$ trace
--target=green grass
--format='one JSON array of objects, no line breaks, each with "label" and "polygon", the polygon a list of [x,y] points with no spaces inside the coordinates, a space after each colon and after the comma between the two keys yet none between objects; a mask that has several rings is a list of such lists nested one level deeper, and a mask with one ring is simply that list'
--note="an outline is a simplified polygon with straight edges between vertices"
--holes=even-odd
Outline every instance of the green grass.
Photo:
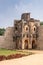
[{"label": "green grass", "polygon": [[15,50],[10,50],[4,49],[0,49],[0,55],[4,55],[7,56],[11,54],[16,54],[18,52]]},{"label": "green grass", "polygon": [[32,52],[28,52],[23,50],[10,50],[4,49],[0,49],[0,55],[4,55],[7,56],[13,54],[22,54],[29,55],[34,54]]}]

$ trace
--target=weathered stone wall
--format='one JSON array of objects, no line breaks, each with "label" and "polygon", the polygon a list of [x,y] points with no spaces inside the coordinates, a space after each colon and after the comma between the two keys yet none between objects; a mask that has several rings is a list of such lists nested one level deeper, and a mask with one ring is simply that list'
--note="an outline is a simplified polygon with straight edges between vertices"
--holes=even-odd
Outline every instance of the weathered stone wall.
[{"label": "weathered stone wall", "polygon": [[[4,34],[4,36],[0,36],[0,48],[6,48],[6,49],[15,49],[16,48],[16,49],[21,47],[23,50],[25,46],[25,42],[24,41],[27,40],[28,41],[28,48],[32,48],[32,42],[35,39],[36,43],[37,43],[37,49],[43,49],[43,26],[40,26],[40,21],[39,20],[34,20],[33,18],[30,18],[30,13],[23,13],[21,17],[21,20],[15,20],[15,22],[14,22],[14,27],[9,27],[6,30]],[[36,33],[40,36],[37,38],[37,40],[36,40]],[[36,31],[38,31],[36,32]],[[37,30],[36,30],[37,29]],[[34,35],[35,35],[35,36]],[[14,38],[14,39],[13,39]],[[15,42],[16,42],[16,43]],[[20,44],[21,43],[21,44]],[[21,46],[20,46],[21,45]]]},{"label": "weathered stone wall", "polygon": [[[14,28],[12,27],[8,27],[5,32],[4,36],[0,36],[0,48],[13,49],[15,49],[16,45],[14,41],[13,40]],[[37,49],[43,50],[43,26],[42,24],[39,28],[39,35],[37,43]]]},{"label": "weathered stone wall", "polygon": [[8,27],[5,32],[4,36],[1,36],[0,39],[0,48],[13,49],[15,49],[15,42],[13,40],[13,34],[14,28],[12,27]]},{"label": "weathered stone wall", "polygon": [[23,19],[25,21],[29,21],[30,17],[30,13],[24,13],[21,15],[21,19]]},{"label": "weathered stone wall", "polygon": [[0,48],[3,48],[4,36],[0,36]]},{"label": "weathered stone wall", "polygon": [[41,49],[42,51],[43,47],[43,26],[42,24],[39,28],[39,33],[38,44],[38,49]]}]

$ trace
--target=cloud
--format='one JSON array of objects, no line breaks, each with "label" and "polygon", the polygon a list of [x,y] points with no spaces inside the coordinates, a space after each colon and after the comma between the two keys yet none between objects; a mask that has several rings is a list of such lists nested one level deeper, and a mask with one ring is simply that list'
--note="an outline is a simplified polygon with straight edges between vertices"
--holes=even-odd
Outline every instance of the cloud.
[{"label": "cloud", "polygon": [[20,3],[19,5],[15,4],[14,6],[8,7],[4,13],[0,13],[0,23],[1,23],[0,27],[4,27],[13,26],[14,19],[20,19],[21,14],[24,12],[29,12],[29,11],[31,4],[27,5]]},{"label": "cloud", "polygon": [[33,17],[39,19],[40,17],[41,21],[43,19],[43,15],[42,14],[43,10],[41,6],[40,8],[40,4],[39,6],[34,6],[34,5],[31,1],[29,4],[25,4],[22,2],[18,3],[20,4],[15,4],[13,5],[12,3],[12,6],[10,6],[6,9],[4,13],[0,13],[0,27],[4,27],[13,26],[14,20],[15,19],[20,19],[22,13],[26,12],[30,12],[31,13],[31,17]]},{"label": "cloud", "polygon": [[[43,14],[42,16],[43,8],[43,7],[42,7],[39,5],[40,3],[38,5],[34,5],[31,1],[29,4],[25,4],[22,2],[18,3],[20,4],[15,4],[14,6],[7,9],[7,15],[6,13],[7,17],[9,16],[11,18],[16,19],[20,19],[21,14],[25,12],[30,12],[31,13],[31,17],[37,18],[40,19],[38,18],[42,19]],[[40,0],[38,0],[38,1],[39,1]]]}]

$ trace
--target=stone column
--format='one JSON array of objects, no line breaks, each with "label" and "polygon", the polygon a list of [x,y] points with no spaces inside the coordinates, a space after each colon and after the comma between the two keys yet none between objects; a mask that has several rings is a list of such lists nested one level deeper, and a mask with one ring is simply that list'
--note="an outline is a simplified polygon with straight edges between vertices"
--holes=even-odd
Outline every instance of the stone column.
[{"label": "stone column", "polygon": [[24,49],[24,43],[22,41],[22,49]]},{"label": "stone column", "polygon": [[32,49],[32,34],[29,40],[29,49]]}]

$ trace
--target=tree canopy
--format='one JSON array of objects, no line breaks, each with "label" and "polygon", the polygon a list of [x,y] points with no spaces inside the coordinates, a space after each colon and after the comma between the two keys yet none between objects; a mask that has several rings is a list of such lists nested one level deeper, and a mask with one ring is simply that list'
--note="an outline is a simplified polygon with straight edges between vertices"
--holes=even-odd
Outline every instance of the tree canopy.
[{"label": "tree canopy", "polygon": [[0,28],[0,36],[4,34],[5,30],[4,28]]},{"label": "tree canopy", "polygon": [[43,25],[43,22],[40,22],[40,25]]}]

